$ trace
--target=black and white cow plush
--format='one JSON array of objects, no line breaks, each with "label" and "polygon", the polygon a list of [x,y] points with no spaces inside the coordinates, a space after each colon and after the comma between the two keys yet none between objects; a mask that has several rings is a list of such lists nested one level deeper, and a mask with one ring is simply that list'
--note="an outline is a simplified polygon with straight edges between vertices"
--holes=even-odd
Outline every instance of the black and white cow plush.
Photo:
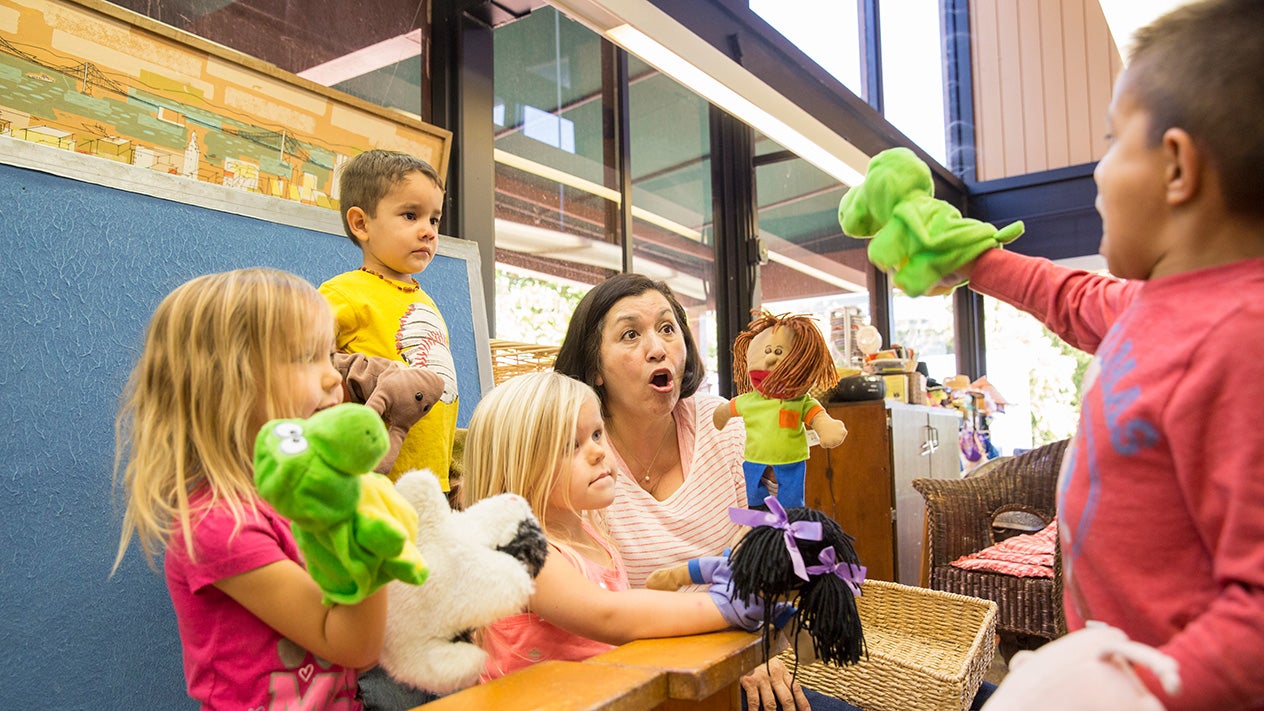
[{"label": "black and white cow plush", "polygon": [[430,570],[424,585],[390,584],[386,634],[380,662],[394,679],[430,692],[444,693],[476,684],[488,655],[472,640],[472,632],[499,619],[523,611],[534,588],[534,580],[547,556],[547,542],[527,502],[519,496],[504,493],[478,502],[461,512],[452,511],[436,477],[427,470],[407,472],[396,482],[397,491],[416,508],[418,515],[417,545]]}]

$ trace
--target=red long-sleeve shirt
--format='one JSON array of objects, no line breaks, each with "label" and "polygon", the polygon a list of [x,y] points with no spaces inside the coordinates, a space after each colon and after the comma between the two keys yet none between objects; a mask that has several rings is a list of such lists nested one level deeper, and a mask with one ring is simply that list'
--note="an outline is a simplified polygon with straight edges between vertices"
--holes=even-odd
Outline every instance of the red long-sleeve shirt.
[{"label": "red long-sleeve shirt", "polygon": [[1096,355],[1086,379],[1077,436],[1064,461],[1058,499],[1068,627],[1075,631],[1088,619],[1101,620],[1124,630],[1134,639],[1157,647],[1179,661],[1184,692],[1168,698],[1151,682],[1150,686],[1169,709],[1264,709],[1264,259],[1249,260],[1142,282],[1125,282],[994,249],[977,260],[970,287],[1031,313],[1069,343]]}]

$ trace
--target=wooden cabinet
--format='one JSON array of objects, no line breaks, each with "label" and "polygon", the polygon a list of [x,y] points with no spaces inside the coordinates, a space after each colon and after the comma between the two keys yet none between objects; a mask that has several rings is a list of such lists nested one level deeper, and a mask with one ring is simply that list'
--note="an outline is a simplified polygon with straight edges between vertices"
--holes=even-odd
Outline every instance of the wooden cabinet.
[{"label": "wooden cabinet", "polygon": [[956,478],[960,476],[958,433],[960,417],[955,410],[913,405],[884,400],[826,404],[829,414],[844,423],[849,433],[843,444],[829,451],[813,446],[807,466],[805,490],[806,505],[829,515],[854,537],[857,553],[870,578],[918,585],[923,550],[924,502],[910,484],[914,478]]}]

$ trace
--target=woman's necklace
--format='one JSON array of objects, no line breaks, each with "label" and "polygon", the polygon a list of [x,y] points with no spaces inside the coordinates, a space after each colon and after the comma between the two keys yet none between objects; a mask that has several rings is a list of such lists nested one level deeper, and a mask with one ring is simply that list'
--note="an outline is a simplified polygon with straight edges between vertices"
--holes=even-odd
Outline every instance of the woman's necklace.
[{"label": "woman's necklace", "polygon": [[[657,448],[649,462],[644,468],[641,475],[637,480],[638,484],[644,489],[652,494],[657,487],[658,482],[651,483],[651,475],[652,469],[662,451],[669,436],[675,429],[675,424],[673,419],[671,425],[666,429],[662,438],[661,438]],[[661,479],[662,475],[661,472],[657,478]]]},{"label": "woman's necklace", "polygon": [[359,270],[377,277],[401,292],[406,293],[414,293],[418,291],[420,287],[418,282],[415,277],[409,277],[412,283],[412,286],[403,286],[379,273],[361,265]]}]

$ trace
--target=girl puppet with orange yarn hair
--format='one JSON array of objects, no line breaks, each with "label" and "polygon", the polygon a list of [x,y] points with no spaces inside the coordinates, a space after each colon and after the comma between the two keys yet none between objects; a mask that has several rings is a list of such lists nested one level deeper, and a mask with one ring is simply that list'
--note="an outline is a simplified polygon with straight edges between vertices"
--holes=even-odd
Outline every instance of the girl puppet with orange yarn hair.
[{"label": "girl puppet with orange yarn hair", "polygon": [[737,337],[733,344],[734,380],[740,394],[725,407],[717,407],[713,417],[714,425],[721,429],[734,416],[744,418],[746,431],[744,473],[749,507],[760,507],[769,493],[762,476],[771,467],[777,482],[776,500],[786,508],[805,506],[804,480],[809,449],[806,427],[810,427],[818,437],[822,447],[832,448],[841,444],[847,433],[842,422],[831,417],[809,391],[812,387],[825,388],[835,385],[838,376],[826,343],[815,323],[806,315],[774,315],[765,310]]}]

